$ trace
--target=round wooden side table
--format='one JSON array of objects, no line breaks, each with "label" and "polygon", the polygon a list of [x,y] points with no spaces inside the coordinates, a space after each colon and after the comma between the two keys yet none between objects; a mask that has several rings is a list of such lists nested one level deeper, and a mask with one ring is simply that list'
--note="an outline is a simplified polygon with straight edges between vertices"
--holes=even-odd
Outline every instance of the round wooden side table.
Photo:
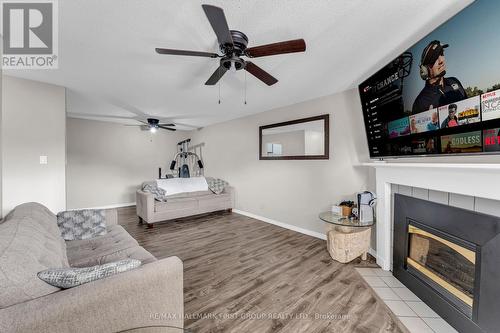
[{"label": "round wooden side table", "polygon": [[360,256],[361,256],[362,260],[367,260],[367,252],[370,247],[371,231],[374,221],[363,223],[356,219],[352,219],[330,212],[324,212],[319,215],[319,218],[326,223],[327,247],[330,256],[335,260],[342,263],[347,263]]}]

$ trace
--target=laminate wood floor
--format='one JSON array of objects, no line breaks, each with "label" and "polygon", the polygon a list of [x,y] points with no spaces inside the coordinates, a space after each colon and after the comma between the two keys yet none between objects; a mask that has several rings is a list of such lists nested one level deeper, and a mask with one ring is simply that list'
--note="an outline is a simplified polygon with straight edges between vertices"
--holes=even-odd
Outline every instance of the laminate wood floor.
[{"label": "laminate wood floor", "polygon": [[145,225],[139,225],[134,206],[119,209],[119,223],[145,248],[158,258],[177,256],[184,262],[185,327],[192,332],[334,332],[402,332],[406,331],[386,306],[365,283],[353,267],[368,264],[359,261],[346,265],[333,261],[327,252],[325,241],[234,213],[218,213],[155,224],[154,229],[147,229]]}]

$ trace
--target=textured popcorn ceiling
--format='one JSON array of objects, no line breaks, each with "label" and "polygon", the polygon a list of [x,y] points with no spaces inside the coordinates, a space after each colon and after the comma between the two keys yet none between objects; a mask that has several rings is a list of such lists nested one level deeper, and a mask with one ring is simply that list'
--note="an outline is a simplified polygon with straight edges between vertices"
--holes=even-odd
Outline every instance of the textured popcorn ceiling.
[{"label": "textured popcorn ceiling", "polygon": [[[232,1],[108,0],[59,0],[59,70],[6,71],[6,74],[61,85],[68,88],[68,113],[73,114],[89,114],[134,116],[133,110],[153,115],[173,118],[183,123],[200,126],[240,117],[342,91],[353,87],[447,19],[469,4],[471,0],[314,0]],[[159,55],[154,52],[155,47],[173,48],[206,51],[217,51],[216,37],[201,7],[202,2],[224,7],[230,29],[240,30],[247,34],[250,46],[303,37],[308,45],[305,53],[256,58],[252,60],[279,80],[276,85],[269,87],[247,74],[247,105],[243,105],[245,81],[245,71],[226,74],[221,81],[220,87],[222,103],[218,104],[219,86],[208,87],[203,84],[219,64],[217,59]]]}]

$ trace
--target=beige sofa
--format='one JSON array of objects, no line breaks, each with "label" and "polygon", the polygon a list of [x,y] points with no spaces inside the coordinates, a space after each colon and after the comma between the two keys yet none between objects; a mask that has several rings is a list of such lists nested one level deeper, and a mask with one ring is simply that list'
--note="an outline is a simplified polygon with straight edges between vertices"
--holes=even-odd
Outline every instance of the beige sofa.
[{"label": "beige sofa", "polygon": [[[136,208],[138,217],[150,226],[154,223],[168,220],[200,214],[224,210],[231,210],[234,206],[234,188],[230,186],[226,186],[224,190],[221,194],[215,194],[210,191],[203,191],[184,193],[168,196],[165,202],[155,200],[153,194],[141,190],[137,190],[136,195]],[[147,183],[143,183],[142,188]]]},{"label": "beige sofa", "polygon": [[[158,260],[138,244],[117,222],[117,210],[106,210],[107,234],[87,240],[69,241],[65,242],[62,238],[56,222],[56,216],[45,207],[36,203],[27,203],[17,207],[0,222],[0,332],[117,332],[145,326],[170,326],[183,327],[183,264],[179,258],[174,257]],[[49,268],[75,266],[88,266],[106,263],[126,258],[134,258],[142,261],[142,267],[73,288],[63,290],[52,286],[39,279],[36,273]]]}]

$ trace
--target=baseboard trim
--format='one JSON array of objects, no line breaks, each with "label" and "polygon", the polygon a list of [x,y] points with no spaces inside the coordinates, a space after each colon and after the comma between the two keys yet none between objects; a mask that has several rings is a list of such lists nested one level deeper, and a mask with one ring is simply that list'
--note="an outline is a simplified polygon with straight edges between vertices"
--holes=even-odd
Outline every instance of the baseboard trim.
[{"label": "baseboard trim", "polygon": [[261,216],[248,212],[236,209],[233,209],[233,212],[239,214],[253,218],[258,220],[278,226],[287,229],[321,239],[326,240],[326,235],[319,232],[314,231],[299,227],[286,223],[278,221],[265,217]]},{"label": "baseboard trim", "polygon": [[129,203],[123,203],[110,205],[93,207],[78,208],[68,209],[66,210],[69,211],[79,210],[86,209],[107,209],[120,208],[124,207],[135,206],[136,204],[136,202],[133,202]]},{"label": "baseboard trim", "polygon": [[377,262],[378,260],[378,258],[376,250],[374,250],[374,249],[370,247],[368,251],[369,254],[373,256],[376,260]]},{"label": "baseboard trim", "polygon": [[[246,216],[268,223],[287,229],[304,234],[317,238],[324,240],[326,240],[326,235],[318,232],[299,227],[286,223],[277,221],[266,217],[261,216],[248,212],[236,209],[233,209],[233,212],[242,215]],[[377,253],[374,249],[370,247],[368,253],[374,257],[377,261],[378,264],[379,259]]]}]

